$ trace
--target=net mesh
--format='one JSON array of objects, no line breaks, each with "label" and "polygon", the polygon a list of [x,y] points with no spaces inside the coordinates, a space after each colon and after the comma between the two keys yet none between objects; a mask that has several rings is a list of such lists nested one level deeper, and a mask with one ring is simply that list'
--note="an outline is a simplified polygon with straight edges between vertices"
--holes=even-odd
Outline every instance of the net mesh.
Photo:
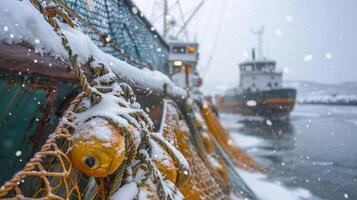
[{"label": "net mesh", "polygon": [[191,168],[192,174],[190,182],[186,185],[179,189],[187,199],[206,199],[210,200],[223,199],[229,199],[229,190],[227,190],[226,185],[222,183],[222,179],[214,170],[210,169],[209,163],[207,162],[207,158],[202,157],[198,152],[198,147],[193,144],[191,139],[192,135],[185,121],[180,116],[179,112],[173,102],[166,100],[165,106],[166,112],[163,129],[163,133],[164,137],[178,148],[188,161]]},{"label": "net mesh", "polygon": [[[60,124],[42,147],[26,165],[23,170],[19,171],[14,177],[3,185],[0,189],[0,198],[9,199],[105,199],[105,187],[100,181],[85,175],[73,168],[69,156],[69,152],[71,144],[70,137],[72,136],[71,129],[66,127],[64,124]],[[174,103],[170,101],[171,103],[166,105],[169,112],[164,116],[163,133],[164,137],[178,148],[187,159],[191,168],[192,175],[189,183],[180,188],[181,192],[189,199],[229,199],[227,191],[220,182],[209,167],[207,161],[199,155],[197,147],[193,144],[191,138],[192,136],[186,123],[180,116],[179,112],[176,108]],[[76,108],[81,99],[77,97],[71,104],[66,113],[69,113]],[[72,117],[67,115],[68,118]]]},{"label": "net mesh", "polygon": [[[15,174],[14,178],[5,183],[0,189],[0,198],[11,199],[105,199],[107,189],[101,180],[86,176],[73,168],[69,156],[69,151],[71,147],[70,137],[72,136],[71,129],[64,124],[60,124],[42,147],[26,165],[23,170]],[[130,10],[123,1],[106,0],[94,2],[94,10],[89,11],[87,4],[84,0],[77,1],[71,0],[65,2],[78,14],[99,30],[109,36],[119,46],[136,59],[147,62],[151,62],[156,66],[160,66],[156,62],[166,62],[164,47],[162,43],[156,41],[155,34],[149,31],[147,25],[140,21],[134,10]],[[219,175],[208,165],[208,160],[204,155],[201,148],[192,142],[192,135],[185,121],[181,119],[174,103],[169,103],[167,109],[173,111],[165,116],[164,134],[167,139],[176,144],[176,147],[184,154],[190,165],[193,173],[189,184],[182,187],[181,190],[186,197],[192,199],[228,199],[228,189]],[[96,44],[106,52],[118,57],[123,55],[109,47],[104,45],[98,35],[86,26],[82,26],[83,31],[89,35]],[[78,105],[81,99],[77,97],[71,104],[67,113],[71,113]],[[156,44],[158,47],[159,51],[153,51]]]},{"label": "net mesh", "polygon": [[[167,71],[166,67],[168,58],[168,47],[159,37],[152,27],[150,27],[142,20],[142,14],[138,11],[136,7],[128,7],[128,3],[123,0],[93,0],[93,9],[90,10],[86,0],[64,0],[62,1],[77,14],[103,33],[107,34],[112,41],[119,47],[136,59],[142,62],[151,64],[151,65],[156,67],[159,71],[166,73]],[[83,32],[89,36],[100,49],[122,60],[130,62],[118,52],[109,46],[102,43],[99,36],[88,27],[77,21]]]},{"label": "net mesh", "polygon": [[257,171],[259,171],[263,169],[261,165],[260,165],[254,160],[246,153],[236,145],[233,145],[233,141],[228,133],[219,121],[211,109],[208,105],[202,105],[200,109],[201,110],[201,114],[209,131],[207,132],[209,133],[216,139],[219,144],[231,157],[234,163],[238,166],[244,168],[248,170]]},{"label": "net mesh", "polygon": [[[61,200],[68,199],[101,199],[101,190],[102,186],[97,184],[95,179],[88,177],[74,169],[69,158],[70,139],[71,134],[65,125],[60,124],[55,131],[47,140],[40,150],[27,163],[24,168],[20,171],[10,180],[5,183],[0,189],[0,198],[5,199],[57,199]],[[69,109],[73,109],[78,100],[74,100]]]}]

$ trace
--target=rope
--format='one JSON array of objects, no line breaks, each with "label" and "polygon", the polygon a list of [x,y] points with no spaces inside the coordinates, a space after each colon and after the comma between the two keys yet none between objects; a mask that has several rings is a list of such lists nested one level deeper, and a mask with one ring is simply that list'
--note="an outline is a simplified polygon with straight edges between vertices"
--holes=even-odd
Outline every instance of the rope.
[{"label": "rope", "polygon": [[[192,171],[192,175],[189,183],[181,188],[187,199],[229,199],[229,190],[226,190],[227,183],[224,183],[215,170],[211,169],[207,156],[206,157],[207,152],[201,149],[197,142],[198,141],[194,142],[194,133],[187,128],[187,123],[182,119],[182,115],[174,102],[170,101],[165,101],[166,110],[172,110],[166,113],[164,130],[169,130],[174,133],[174,137],[177,141],[177,145],[180,150],[184,155],[188,161]],[[166,135],[164,131],[164,136]]]},{"label": "rope", "polygon": [[234,192],[238,195],[242,195],[248,197],[248,198],[253,200],[257,200],[258,198],[255,194],[239,175],[236,171],[232,162],[230,158],[226,153],[224,150],[216,140],[215,138],[212,138],[212,140],[218,150],[219,153],[221,157],[223,157],[227,167],[230,178],[230,182]]},{"label": "rope", "polygon": [[[53,193],[52,184],[48,179],[52,177],[62,178],[66,189],[66,200],[71,195],[73,191],[77,192],[79,198],[80,198],[80,194],[78,186],[75,182],[73,185],[75,186],[70,190],[68,187],[67,180],[70,176],[72,171],[72,166],[70,161],[67,155],[68,151],[65,153],[61,150],[56,143],[61,140],[69,141],[71,136],[72,136],[68,124],[62,122],[49,137],[41,148],[26,164],[24,168],[20,171],[10,180],[5,183],[0,189],[0,198],[6,195],[15,190],[17,200],[18,199],[23,199],[24,198],[19,185],[25,178],[31,176],[35,176],[40,177],[43,181],[46,192],[46,196],[51,197],[55,197],[58,199],[65,199],[58,196]],[[55,157],[59,158],[60,166],[62,166],[63,172],[53,171],[55,172],[49,172],[44,169],[42,163],[47,161],[49,157]],[[74,100],[72,101],[68,109],[69,111],[74,110],[77,105],[78,105],[82,98],[83,97],[79,96]],[[70,120],[73,118],[69,115],[68,118]],[[70,115],[68,111],[66,114]]]},{"label": "rope", "polygon": [[[53,28],[62,41],[62,45],[67,51],[69,58],[69,64],[76,74],[83,91],[70,105],[65,114],[65,118],[55,130],[55,133],[50,136],[39,152],[28,162],[23,170],[18,173],[0,189],[0,197],[7,195],[14,190],[18,199],[24,198],[18,183],[27,176],[40,176],[44,183],[45,196],[50,199],[64,199],[59,196],[54,191],[57,186],[52,186],[53,182],[48,180],[47,176],[56,177],[63,177],[67,194],[65,198],[69,199],[73,191],[76,191],[78,198],[82,198],[75,178],[71,177],[71,172],[76,176],[77,173],[73,171],[71,162],[67,156],[70,150],[70,143],[68,144],[66,153],[62,152],[55,143],[62,138],[69,142],[72,135],[75,131],[75,125],[89,120],[98,117],[102,118],[115,125],[120,131],[125,140],[126,157],[117,170],[112,174],[107,177],[98,179],[97,194],[102,195],[102,199],[108,199],[110,195],[117,191],[125,181],[125,177],[136,175],[140,165],[146,165],[146,173],[138,184],[142,187],[150,179],[157,187],[156,191],[159,198],[163,200],[175,199],[180,193],[175,186],[182,186],[189,178],[190,174],[190,170],[179,158],[176,151],[169,145],[165,139],[157,136],[153,133],[153,126],[150,119],[143,110],[134,108],[133,104],[136,104],[136,98],[134,93],[129,85],[121,83],[117,83],[117,77],[111,73],[110,69],[103,64],[93,67],[91,65],[94,60],[91,56],[87,63],[88,63],[94,71],[95,78],[90,85],[85,75],[78,62],[78,55],[74,53],[69,45],[68,39],[62,31],[55,17],[57,16],[70,26],[75,27],[73,21],[62,11],[54,7],[48,7],[44,8],[38,0],[30,0],[33,5],[41,12],[46,20]],[[101,116],[95,114],[82,121],[76,117],[81,113],[89,110],[94,104],[88,105],[85,102],[87,98],[96,104],[100,103],[105,93],[110,93],[114,102],[121,102],[126,101],[125,105],[118,103],[118,107],[112,109],[127,109],[129,113],[122,112],[118,112],[117,117],[121,117],[127,121],[130,126],[124,126],[116,122],[112,116]],[[163,176],[150,156],[152,152],[151,141],[158,143],[168,154],[173,159],[179,175],[176,182],[177,185],[172,185],[165,180]],[[41,163],[47,156],[56,156],[60,158],[60,164],[63,168],[63,172],[48,172]],[[134,134],[130,127],[137,129],[141,135],[141,141],[137,148],[134,139]],[[75,190],[69,190],[67,179],[72,180]],[[131,165],[135,159],[140,163],[132,167]],[[64,3],[60,0],[54,0],[57,4]],[[109,39],[108,44],[114,44]],[[72,10],[64,10],[69,13]],[[118,91],[118,86],[122,89]],[[69,168],[65,168],[68,164]],[[67,5],[63,4],[62,7]]]},{"label": "rope", "polygon": [[170,156],[172,158],[173,158],[176,168],[179,169],[178,172],[178,176],[176,181],[176,185],[179,187],[180,187],[187,183],[191,173],[189,168],[187,168],[183,165],[182,164],[176,155],[171,148],[167,145],[165,141],[164,141],[159,137],[158,137],[154,134],[150,134],[150,137],[163,147]]},{"label": "rope", "polygon": [[77,54],[73,54],[73,50],[70,48],[68,40],[64,33],[60,31],[60,27],[55,18],[58,15],[64,22],[65,23],[69,25],[73,28],[75,26],[73,22],[67,15],[56,8],[51,6],[44,8],[39,1],[40,0],[30,0],[30,2],[35,6],[33,7],[37,8],[46,20],[54,29],[54,30],[61,39],[62,43],[63,48],[64,47],[68,54],[69,58],[69,63],[77,76],[79,80],[80,84],[84,91],[85,96],[91,97],[91,98],[94,103],[98,103],[101,99],[101,95],[90,86],[83,71],[81,69],[80,65],[79,65],[77,60],[78,56]]}]

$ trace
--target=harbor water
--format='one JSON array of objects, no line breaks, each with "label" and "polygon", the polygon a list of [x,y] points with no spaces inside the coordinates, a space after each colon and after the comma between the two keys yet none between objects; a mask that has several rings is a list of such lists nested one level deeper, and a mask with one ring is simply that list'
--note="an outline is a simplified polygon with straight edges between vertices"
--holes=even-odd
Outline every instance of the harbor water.
[{"label": "harbor water", "polygon": [[291,114],[290,119],[285,121],[272,121],[259,118],[248,118],[237,115],[221,113],[220,117],[225,126],[231,133],[235,141],[259,162],[266,166],[267,172],[263,174],[257,173],[249,173],[241,171],[242,176],[256,193],[264,199],[329,199],[333,200],[346,199],[357,199],[357,107],[349,106],[307,105],[297,105]]}]

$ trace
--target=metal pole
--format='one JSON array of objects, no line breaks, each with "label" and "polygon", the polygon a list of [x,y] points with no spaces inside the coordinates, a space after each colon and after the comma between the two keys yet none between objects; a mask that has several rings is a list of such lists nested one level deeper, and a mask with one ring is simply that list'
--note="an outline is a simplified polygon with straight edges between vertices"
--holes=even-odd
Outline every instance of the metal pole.
[{"label": "metal pole", "polygon": [[163,14],[164,12],[163,21],[163,36],[166,40],[167,39],[166,36],[167,38],[167,33],[168,29],[167,31],[168,26],[167,28],[168,22],[167,24],[168,9],[168,4],[167,0],[163,0],[164,4],[164,10]]},{"label": "metal pole", "polygon": [[198,12],[203,5],[205,1],[203,0],[197,5],[197,6],[194,10],[193,12],[184,23],[184,24],[178,32],[175,37],[177,39],[184,30],[186,30],[187,25],[190,23],[193,18]]},{"label": "metal pole", "polygon": [[257,30],[252,29],[252,33],[257,35],[257,39],[258,45],[257,43],[258,48],[257,46],[258,56],[257,55],[258,59],[262,59],[263,57],[263,49],[262,44],[263,46],[262,42],[263,44],[263,37],[262,39],[264,32],[264,26],[259,29]]},{"label": "metal pole", "polygon": [[190,89],[189,71],[189,66],[187,65],[184,66],[185,72],[185,77],[186,89],[188,93]]}]

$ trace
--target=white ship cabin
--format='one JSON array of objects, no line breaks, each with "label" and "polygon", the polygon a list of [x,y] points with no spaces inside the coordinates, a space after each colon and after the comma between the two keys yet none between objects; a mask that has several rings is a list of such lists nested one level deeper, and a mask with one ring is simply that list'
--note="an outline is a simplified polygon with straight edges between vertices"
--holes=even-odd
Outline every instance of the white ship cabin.
[{"label": "white ship cabin", "polygon": [[169,70],[170,76],[174,83],[183,88],[190,89],[198,86],[198,77],[196,72],[196,68],[198,61],[199,57],[198,48],[198,43],[176,42],[169,42],[170,49],[169,58]]},{"label": "white ship cabin", "polygon": [[195,72],[199,57],[198,48],[198,43],[176,42],[170,42],[169,44],[170,48],[169,59],[169,72],[171,76],[176,73],[181,72],[185,72],[186,69],[188,73],[192,73]]},{"label": "white ship cabin", "polygon": [[254,60],[246,62],[239,64],[240,72],[240,76],[239,89],[248,92],[254,92],[265,91],[274,89],[278,89],[282,87],[282,73],[276,71],[276,62],[268,60]]}]

